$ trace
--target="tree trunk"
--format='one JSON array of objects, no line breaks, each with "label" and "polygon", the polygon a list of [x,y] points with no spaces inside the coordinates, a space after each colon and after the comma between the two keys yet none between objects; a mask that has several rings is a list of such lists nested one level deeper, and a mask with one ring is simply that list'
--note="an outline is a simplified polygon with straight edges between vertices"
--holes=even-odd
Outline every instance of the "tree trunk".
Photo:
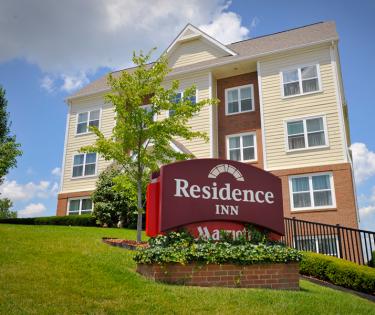
[{"label": "tree trunk", "polygon": [[138,209],[137,226],[137,242],[141,242],[142,240],[142,215],[143,211],[142,206],[142,180],[140,179],[138,179],[137,184],[137,205]]}]

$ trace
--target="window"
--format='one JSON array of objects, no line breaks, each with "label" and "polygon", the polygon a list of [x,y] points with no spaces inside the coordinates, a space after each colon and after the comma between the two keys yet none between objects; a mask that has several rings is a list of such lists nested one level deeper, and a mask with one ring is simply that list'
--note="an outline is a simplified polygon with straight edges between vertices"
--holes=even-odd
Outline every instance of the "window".
[{"label": "window", "polygon": [[[146,104],[148,105],[143,105],[141,106],[146,112],[147,113],[151,115],[152,113],[152,104]],[[157,114],[155,113],[152,118],[152,121],[156,121],[157,119]],[[146,128],[146,124],[144,122],[143,127]]]},{"label": "window", "polygon": [[72,177],[76,177],[91,176],[96,174],[97,153],[85,153],[84,154],[80,154],[74,155],[73,162],[73,170]]},{"label": "window", "polygon": [[289,182],[291,194],[291,198],[292,210],[314,209],[322,209],[331,208],[335,207],[335,203],[333,187],[333,178],[331,173],[318,173],[320,174],[304,175],[292,176],[289,178]]},{"label": "window", "polygon": [[295,240],[295,248],[299,250],[310,251],[327,255],[338,256],[339,249],[337,235],[312,235],[310,236],[297,236]]},{"label": "window", "polygon": [[290,96],[301,95],[316,92],[321,90],[320,84],[319,75],[318,76],[319,69],[318,65],[311,65],[307,66],[289,70],[282,71],[282,80],[283,96],[286,97]]},{"label": "window", "polygon": [[255,133],[245,133],[247,134],[232,135],[227,137],[227,159],[245,162],[250,161],[256,161],[256,140]]},{"label": "window", "polygon": [[78,215],[90,213],[92,212],[92,203],[91,199],[87,198],[82,198],[80,199],[70,199],[69,202],[68,211],[68,215]]},{"label": "window", "polygon": [[[183,97],[184,92],[178,92],[171,100],[172,103],[176,104],[180,102]],[[191,104],[196,104],[197,97],[195,92],[195,95],[191,95],[187,100],[189,100],[193,103]],[[170,117],[174,115],[175,111],[176,110],[169,110],[168,115]]]},{"label": "window", "polygon": [[290,121],[287,122],[287,134],[288,150],[298,150],[303,149],[324,147],[328,145],[328,141],[327,137],[325,117],[315,117],[303,119]]},{"label": "window", "polygon": [[252,111],[254,110],[253,97],[253,85],[246,85],[228,89],[225,90],[226,110],[227,115],[239,113]]},{"label": "window", "polygon": [[77,134],[84,134],[90,132],[89,130],[89,126],[91,126],[99,128],[99,126],[100,110],[92,110],[94,111],[83,112],[78,114],[77,121],[76,135]]}]

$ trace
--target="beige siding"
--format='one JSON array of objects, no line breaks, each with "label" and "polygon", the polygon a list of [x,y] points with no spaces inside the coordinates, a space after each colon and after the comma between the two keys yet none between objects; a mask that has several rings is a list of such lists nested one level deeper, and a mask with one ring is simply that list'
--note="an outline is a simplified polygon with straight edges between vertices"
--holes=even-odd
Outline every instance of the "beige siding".
[{"label": "beige siding", "polygon": [[[198,100],[209,99],[209,79],[208,72],[202,72],[175,78],[173,78],[179,80],[180,84],[180,89],[181,91],[194,85],[196,86],[198,95]],[[175,139],[180,142],[198,158],[205,158],[210,157],[210,141],[207,142],[201,139],[196,139],[188,141],[180,138]],[[189,122],[189,124],[192,128],[192,130],[205,132],[210,137],[210,133],[209,120],[210,122],[209,113],[210,109],[209,106],[205,106],[198,115],[194,116]],[[158,119],[162,119],[166,117],[166,113],[164,113],[160,115],[159,114]],[[165,84],[167,87],[170,83],[166,80]]]},{"label": "beige siding", "polygon": [[[218,108],[219,104],[212,107],[212,121],[213,127],[212,125],[213,131],[213,149],[214,147],[213,154],[212,158],[218,158]],[[212,78],[212,98],[217,98],[217,82],[215,78]]]},{"label": "beige siding", "polygon": [[[335,80],[334,79],[329,46],[306,50],[281,55],[274,55],[272,58],[261,60],[261,71],[262,91],[264,114],[264,124],[266,132],[265,137],[267,152],[267,167],[269,170],[317,165],[340,163],[346,161],[343,149],[343,145],[337,101]],[[320,114],[326,116],[329,142],[328,148],[294,152],[287,152],[285,123],[286,119],[299,118]],[[282,95],[280,71],[286,68],[316,63],[320,65],[320,72],[323,91],[314,94],[283,99]]]},{"label": "beige siding", "polygon": [[[63,172],[63,183],[62,192],[83,191],[95,189],[95,184],[97,177],[82,178],[72,179],[72,171],[73,157],[82,146],[88,145],[94,143],[96,137],[94,134],[76,135],[76,129],[77,113],[84,111],[92,110],[101,108],[100,127],[101,131],[107,136],[110,135],[114,126],[114,113],[111,105],[105,104],[102,98],[93,98],[93,99],[77,102],[79,101],[74,102],[71,107],[71,111],[69,117],[67,143],[65,161],[65,166]],[[104,160],[99,157],[97,167],[98,173],[104,170],[110,163]]]},{"label": "beige siding", "polygon": [[189,41],[180,43],[171,53],[169,57],[169,67],[174,68],[184,66],[196,63],[203,61],[214,59],[220,57],[224,55],[223,51],[216,47],[208,43],[201,39],[197,39]]}]

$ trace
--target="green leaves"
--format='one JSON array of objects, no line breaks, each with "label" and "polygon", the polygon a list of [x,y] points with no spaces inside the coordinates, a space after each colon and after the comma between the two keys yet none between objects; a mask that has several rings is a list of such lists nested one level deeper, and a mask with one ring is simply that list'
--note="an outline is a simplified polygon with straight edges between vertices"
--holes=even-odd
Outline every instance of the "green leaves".
[{"label": "green leaves", "polygon": [[235,241],[228,240],[216,242],[210,240],[194,239],[189,233],[183,232],[173,232],[156,237],[149,240],[150,247],[137,252],[134,259],[137,263],[153,264],[154,263],[162,264],[167,263],[178,263],[185,264],[193,262],[197,262],[211,264],[219,264],[230,263],[239,264],[274,263],[285,263],[298,261],[301,259],[301,255],[297,250],[283,246],[263,242],[255,244],[245,240]]}]

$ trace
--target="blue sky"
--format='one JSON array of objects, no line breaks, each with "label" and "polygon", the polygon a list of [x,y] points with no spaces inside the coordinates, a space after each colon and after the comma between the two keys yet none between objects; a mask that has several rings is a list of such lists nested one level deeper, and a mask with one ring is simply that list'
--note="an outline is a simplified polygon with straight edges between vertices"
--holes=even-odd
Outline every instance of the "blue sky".
[{"label": "blue sky", "polygon": [[49,2],[40,0],[25,2],[0,0],[0,84],[6,89],[13,131],[22,145],[23,155],[18,161],[18,167],[10,172],[4,185],[0,190],[14,200],[14,208],[25,215],[54,215],[56,207],[56,196],[63,151],[65,124],[67,108],[63,100],[67,95],[110,70],[128,66],[132,50],[146,50],[158,45],[159,52],[166,48],[186,23],[190,22],[226,43],[252,37],[268,34],[321,21],[335,20],[340,38],[339,45],[346,96],[349,107],[352,143],[356,143],[353,150],[356,161],[358,198],[361,209],[361,227],[375,230],[375,144],[373,119],[375,111],[372,89],[375,85],[375,44],[373,33],[375,29],[375,1],[235,1],[231,3],[219,0],[193,1],[171,1],[111,0]]}]

